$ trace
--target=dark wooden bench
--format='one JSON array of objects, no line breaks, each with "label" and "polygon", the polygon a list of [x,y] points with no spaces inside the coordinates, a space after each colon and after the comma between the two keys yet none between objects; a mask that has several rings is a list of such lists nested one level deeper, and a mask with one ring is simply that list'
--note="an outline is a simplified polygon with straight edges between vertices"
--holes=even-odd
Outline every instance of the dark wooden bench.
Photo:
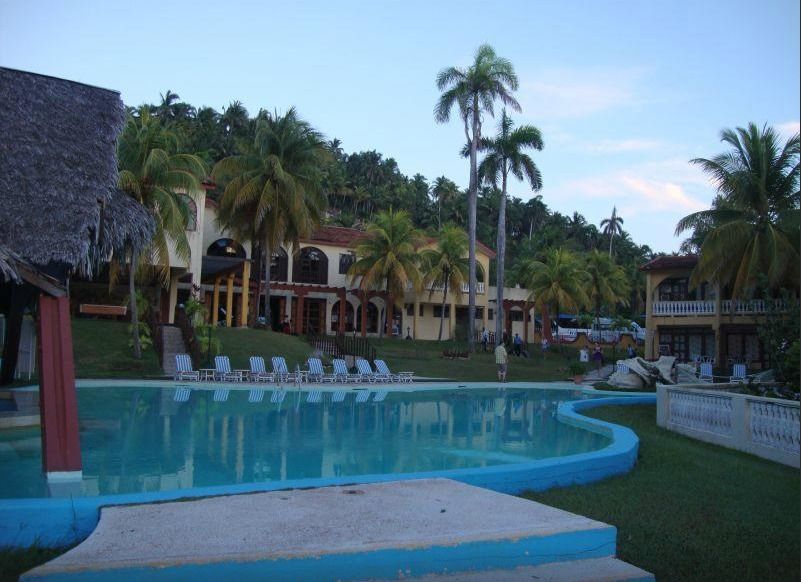
[{"label": "dark wooden bench", "polygon": [[82,315],[101,317],[124,317],[127,313],[127,306],[91,304],[80,304],[79,309],[79,313]]}]

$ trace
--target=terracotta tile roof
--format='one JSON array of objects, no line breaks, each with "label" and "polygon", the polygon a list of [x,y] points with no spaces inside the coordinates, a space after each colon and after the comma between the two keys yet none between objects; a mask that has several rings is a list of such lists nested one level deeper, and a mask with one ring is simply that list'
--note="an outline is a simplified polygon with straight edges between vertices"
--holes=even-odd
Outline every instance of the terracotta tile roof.
[{"label": "terracotta tile roof", "polygon": [[[343,227],[326,225],[319,228],[311,237],[301,240],[306,243],[317,243],[354,248],[360,241],[366,237],[366,232],[361,230]],[[476,248],[491,258],[495,258],[496,253],[479,240]],[[429,239],[431,243],[436,239]]]},{"label": "terracotta tile roof", "polygon": [[671,269],[691,269],[695,267],[698,261],[698,255],[686,255],[680,256],[667,255],[657,257],[638,268],[642,271],[649,271]]}]

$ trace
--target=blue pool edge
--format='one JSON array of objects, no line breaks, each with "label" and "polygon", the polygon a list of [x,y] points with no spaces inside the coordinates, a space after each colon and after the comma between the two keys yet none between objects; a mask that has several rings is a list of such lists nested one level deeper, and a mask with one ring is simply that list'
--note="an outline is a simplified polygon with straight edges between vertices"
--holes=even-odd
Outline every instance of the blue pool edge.
[{"label": "blue pool edge", "polygon": [[[186,500],[204,497],[263,492],[287,489],[307,488],[429,478],[446,478],[508,494],[519,494],[526,490],[541,491],[555,487],[586,484],[629,472],[636,463],[639,439],[631,429],[582,415],[579,411],[609,405],[656,404],[656,395],[652,393],[635,393],[623,396],[606,396],[613,393],[597,391],[584,387],[584,393],[605,397],[563,402],[557,408],[557,419],[564,423],[609,437],[612,443],[598,451],[536,460],[525,463],[476,468],[396,474],[365,475],[333,478],[316,478],[195,488],[161,492],[137,493],[90,497],[0,499],[0,547],[58,547],[74,544],[88,537],[97,525],[101,508],[105,506]],[[531,383],[506,384],[510,388],[531,387]],[[94,385],[96,381],[81,381],[80,386]]]}]

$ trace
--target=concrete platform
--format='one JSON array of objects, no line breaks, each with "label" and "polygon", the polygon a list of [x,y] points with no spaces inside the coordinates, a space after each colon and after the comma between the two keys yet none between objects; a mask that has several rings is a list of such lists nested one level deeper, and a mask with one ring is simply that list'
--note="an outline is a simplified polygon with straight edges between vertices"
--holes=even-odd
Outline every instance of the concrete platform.
[{"label": "concrete platform", "polygon": [[387,579],[477,570],[484,571],[614,556],[616,529],[606,524],[523,499],[443,479],[434,479],[218,497],[190,501],[103,508],[97,529],[79,546],[50,562],[27,573],[22,579],[75,580],[130,579],[199,580],[209,579],[332,580]]}]

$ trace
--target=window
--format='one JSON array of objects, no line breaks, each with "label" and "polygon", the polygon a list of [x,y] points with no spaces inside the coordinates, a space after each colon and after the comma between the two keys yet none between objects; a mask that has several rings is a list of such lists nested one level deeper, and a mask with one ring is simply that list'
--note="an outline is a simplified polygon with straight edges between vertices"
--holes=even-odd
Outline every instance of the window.
[{"label": "window", "polygon": [[475,319],[478,320],[483,320],[483,306],[476,306],[475,309]]},{"label": "window", "polygon": [[659,286],[659,301],[681,301],[694,299],[694,293],[690,294],[688,287],[688,278],[671,278],[662,282]]},{"label": "window", "polygon": [[412,317],[414,314],[414,304],[406,304],[405,307],[406,315]]},{"label": "window", "polygon": [[450,317],[450,305],[446,305],[444,311],[444,317],[443,314],[443,310],[441,305],[434,305],[433,308],[434,317],[437,318],[446,318],[446,319]]},{"label": "window", "polygon": [[514,322],[522,322],[523,320],[523,312],[519,310],[510,310],[509,315],[509,319]]},{"label": "window", "polygon": [[314,247],[305,247],[295,255],[293,265],[293,281],[300,283],[327,284],[328,266],[328,262],[327,257],[324,252]]},{"label": "window", "polygon": [[488,320],[494,320],[494,310],[492,309],[488,309]]},{"label": "window", "polygon": [[424,316],[424,312],[425,312],[424,308],[424,304],[419,304],[419,316],[422,317]]},{"label": "window", "polygon": [[346,253],[341,253],[339,256],[339,274],[346,275],[351,266],[356,260],[355,253],[351,252]]},{"label": "window", "polygon": [[270,279],[273,281],[287,281],[288,273],[288,257],[286,252],[283,248],[279,248],[272,253],[270,271]]},{"label": "window", "polygon": [[224,239],[219,239],[210,245],[207,250],[207,255],[214,256],[236,258],[246,258],[246,254],[243,246],[233,239],[223,238]]}]

